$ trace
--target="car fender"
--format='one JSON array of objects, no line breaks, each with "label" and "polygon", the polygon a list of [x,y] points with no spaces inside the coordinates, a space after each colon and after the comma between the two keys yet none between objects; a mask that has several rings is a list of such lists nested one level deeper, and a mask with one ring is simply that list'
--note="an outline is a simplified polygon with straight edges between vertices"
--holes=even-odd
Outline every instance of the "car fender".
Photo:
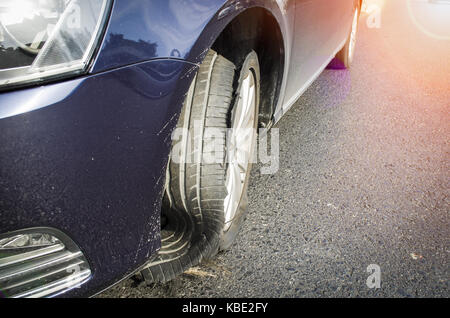
[{"label": "car fender", "polygon": [[[246,10],[255,7],[261,7],[271,12],[279,24],[281,29],[287,54],[289,54],[291,45],[291,32],[292,26],[287,7],[295,5],[293,0],[249,0],[245,1],[235,0],[211,0],[207,1],[197,0],[177,0],[151,1],[129,0],[115,0],[114,5],[109,23],[100,50],[92,68],[93,73],[154,59],[182,59],[197,64],[201,63],[207,52],[226,26],[237,16]],[[285,60],[289,61],[288,55]]]}]

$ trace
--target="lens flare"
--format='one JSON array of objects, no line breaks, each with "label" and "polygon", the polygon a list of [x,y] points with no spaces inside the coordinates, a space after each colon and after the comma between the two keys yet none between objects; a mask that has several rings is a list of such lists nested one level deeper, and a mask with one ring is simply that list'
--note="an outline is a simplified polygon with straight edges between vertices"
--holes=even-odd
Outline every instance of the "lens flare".
[{"label": "lens flare", "polygon": [[428,36],[440,40],[450,40],[450,1],[446,0],[408,0],[407,3],[408,12],[411,19],[415,26],[422,32]]}]

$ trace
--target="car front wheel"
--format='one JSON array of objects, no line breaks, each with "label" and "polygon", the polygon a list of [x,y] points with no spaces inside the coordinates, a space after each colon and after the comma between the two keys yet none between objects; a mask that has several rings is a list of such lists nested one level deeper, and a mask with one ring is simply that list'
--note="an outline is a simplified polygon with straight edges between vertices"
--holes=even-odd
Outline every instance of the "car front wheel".
[{"label": "car front wheel", "polygon": [[187,95],[174,137],[173,147],[167,173],[166,192],[163,205],[164,223],[161,233],[162,239],[162,246],[157,258],[141,272],[148,283],[168,281],[205,259],[213,257],[218,251],[229,248],[237,235],[247,210],[247,191],[253,152],[256,142],[256,131],[258,122],[260,84],[260,72],[257,54],[251,50],[236,72],[236,65],[211,49],[200,67]]}]

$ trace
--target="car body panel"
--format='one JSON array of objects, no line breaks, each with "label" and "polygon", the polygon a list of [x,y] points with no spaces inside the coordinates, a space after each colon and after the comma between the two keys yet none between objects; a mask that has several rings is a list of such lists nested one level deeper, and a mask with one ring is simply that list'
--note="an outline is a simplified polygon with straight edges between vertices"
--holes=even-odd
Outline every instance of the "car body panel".
[{"label": "car body panel", "polygon": [[131,0],[115,0],[109,25],[102,46],[92,70],[95,73],[121,66],[159,58],[183,59],[195,63],[201,63],[208,50],[223,30],[237,15],[252,7],[262,7],[273,13],[286,35],[294,24],[289,24],[288,16],[293,14],[286,5],[292,6],[295,0],[254,0],[242,1],[232,0],[228,1],[220,0],[165,0],[153,1]]},{"label": "car body panel", "polygon": [[326,67],[327,63],[342,46],[351,22],[351,10],[354,0],[229,0],[115,0],[105,35],[88,75],[52,84],[0,93],[0,233],[35,227],[51,227],[66,233],[83,251],[92,267],[93,275],[89,282],[62,296],[83,296],[97,293],[138,269],[160,248],[160,206],[163,193],[166,167],[171,146],[170,133],[175,128],[182,105],[190,84],[205,55],[226,26],[241,13],[250,8],[261,7],[270,12],[278,23],[283,37],[285,58],[284,73],[274,120],[278,120],[312,81]]},{"label": "car body panel", "polygon": [[[241,13],[251,8],[259,7],[264,8],[274,16],[280,27],[283,38],[285,50],[285,57],[284,74],[288,74],[292,46],[295,15],[295,4],[297,0],[249,0],[245,1],[231,0],[227,1],[221,0],[204,1],[200,0],[171,0],[167,1],[115,0],[109,25],[106,32],[102,47],[92,68],[93,73],[101,72],[115,67],[137,63],[147,60],[165,58],[185,60],[197,64],[202,62],[207,52],[226,26]],[[283,96],[287,81],[287,76],[280,87],[280,95]],[[278,99],[278,104],[274,107],[281,110],[283,103],[283,99]]]},{"label": "car body panel", "polygon": [[[192,68],[192,64],[180,61],[158,60],[139,64],[71,81],[25,90],[2,93],[0,100],[2,110],[10,105],[25,105],[30,102],[30,96],[35,95],[35,110],[0,119],[0,228],[3,233],[25,228],[44,227],[56,228],[69,236],[81,249],[91,265],[93,274],[92,279],[80,289],[73,290],[70,295],[84,295],[102,290],[145,263],[160,247],[160,206],[164,184],[165,170],[171,142],[171,131],[175,127],[184,95],[190,83],[188,72]],[[58,101],[51,95],[55,90],[59,91]]]},{"label": "car body panel", "polygon": [[349,33],[353,14],[354,1],[342,0],[318,0],[314,1],[306,0],[297,0],[295,3],[295,29],[289,68],[289,72],[287,76],[287,85],[284,97],[283,106],[277,109],[276,119],[278,119],[289,109],[312,82],[326,67],[336,54],[344,45]]}]

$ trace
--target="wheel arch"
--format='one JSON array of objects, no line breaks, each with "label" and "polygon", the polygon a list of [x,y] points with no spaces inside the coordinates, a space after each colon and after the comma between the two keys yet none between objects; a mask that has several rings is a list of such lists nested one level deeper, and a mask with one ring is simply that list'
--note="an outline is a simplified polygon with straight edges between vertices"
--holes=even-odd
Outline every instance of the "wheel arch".
[{"label": "wheel arch", "polygon": [[[287,26],[279,6],[272,2],[258,1],[253,1],[253,5],[233,11],[230,6],[234,8],[234,4],[225,4],[211,20],[199,37],[186,59],[190,62],[201,64],[209,49],[214,50],[237,65],[241,65],[246,55],[250,50],[254,50],[258,54],[261,70],[261,101],[259,119],[261,127],[266,127],[270,124],[281,95],[287,57],[286,30]],[[221,17],[228,10],[232,10],[226,17]]]}]

